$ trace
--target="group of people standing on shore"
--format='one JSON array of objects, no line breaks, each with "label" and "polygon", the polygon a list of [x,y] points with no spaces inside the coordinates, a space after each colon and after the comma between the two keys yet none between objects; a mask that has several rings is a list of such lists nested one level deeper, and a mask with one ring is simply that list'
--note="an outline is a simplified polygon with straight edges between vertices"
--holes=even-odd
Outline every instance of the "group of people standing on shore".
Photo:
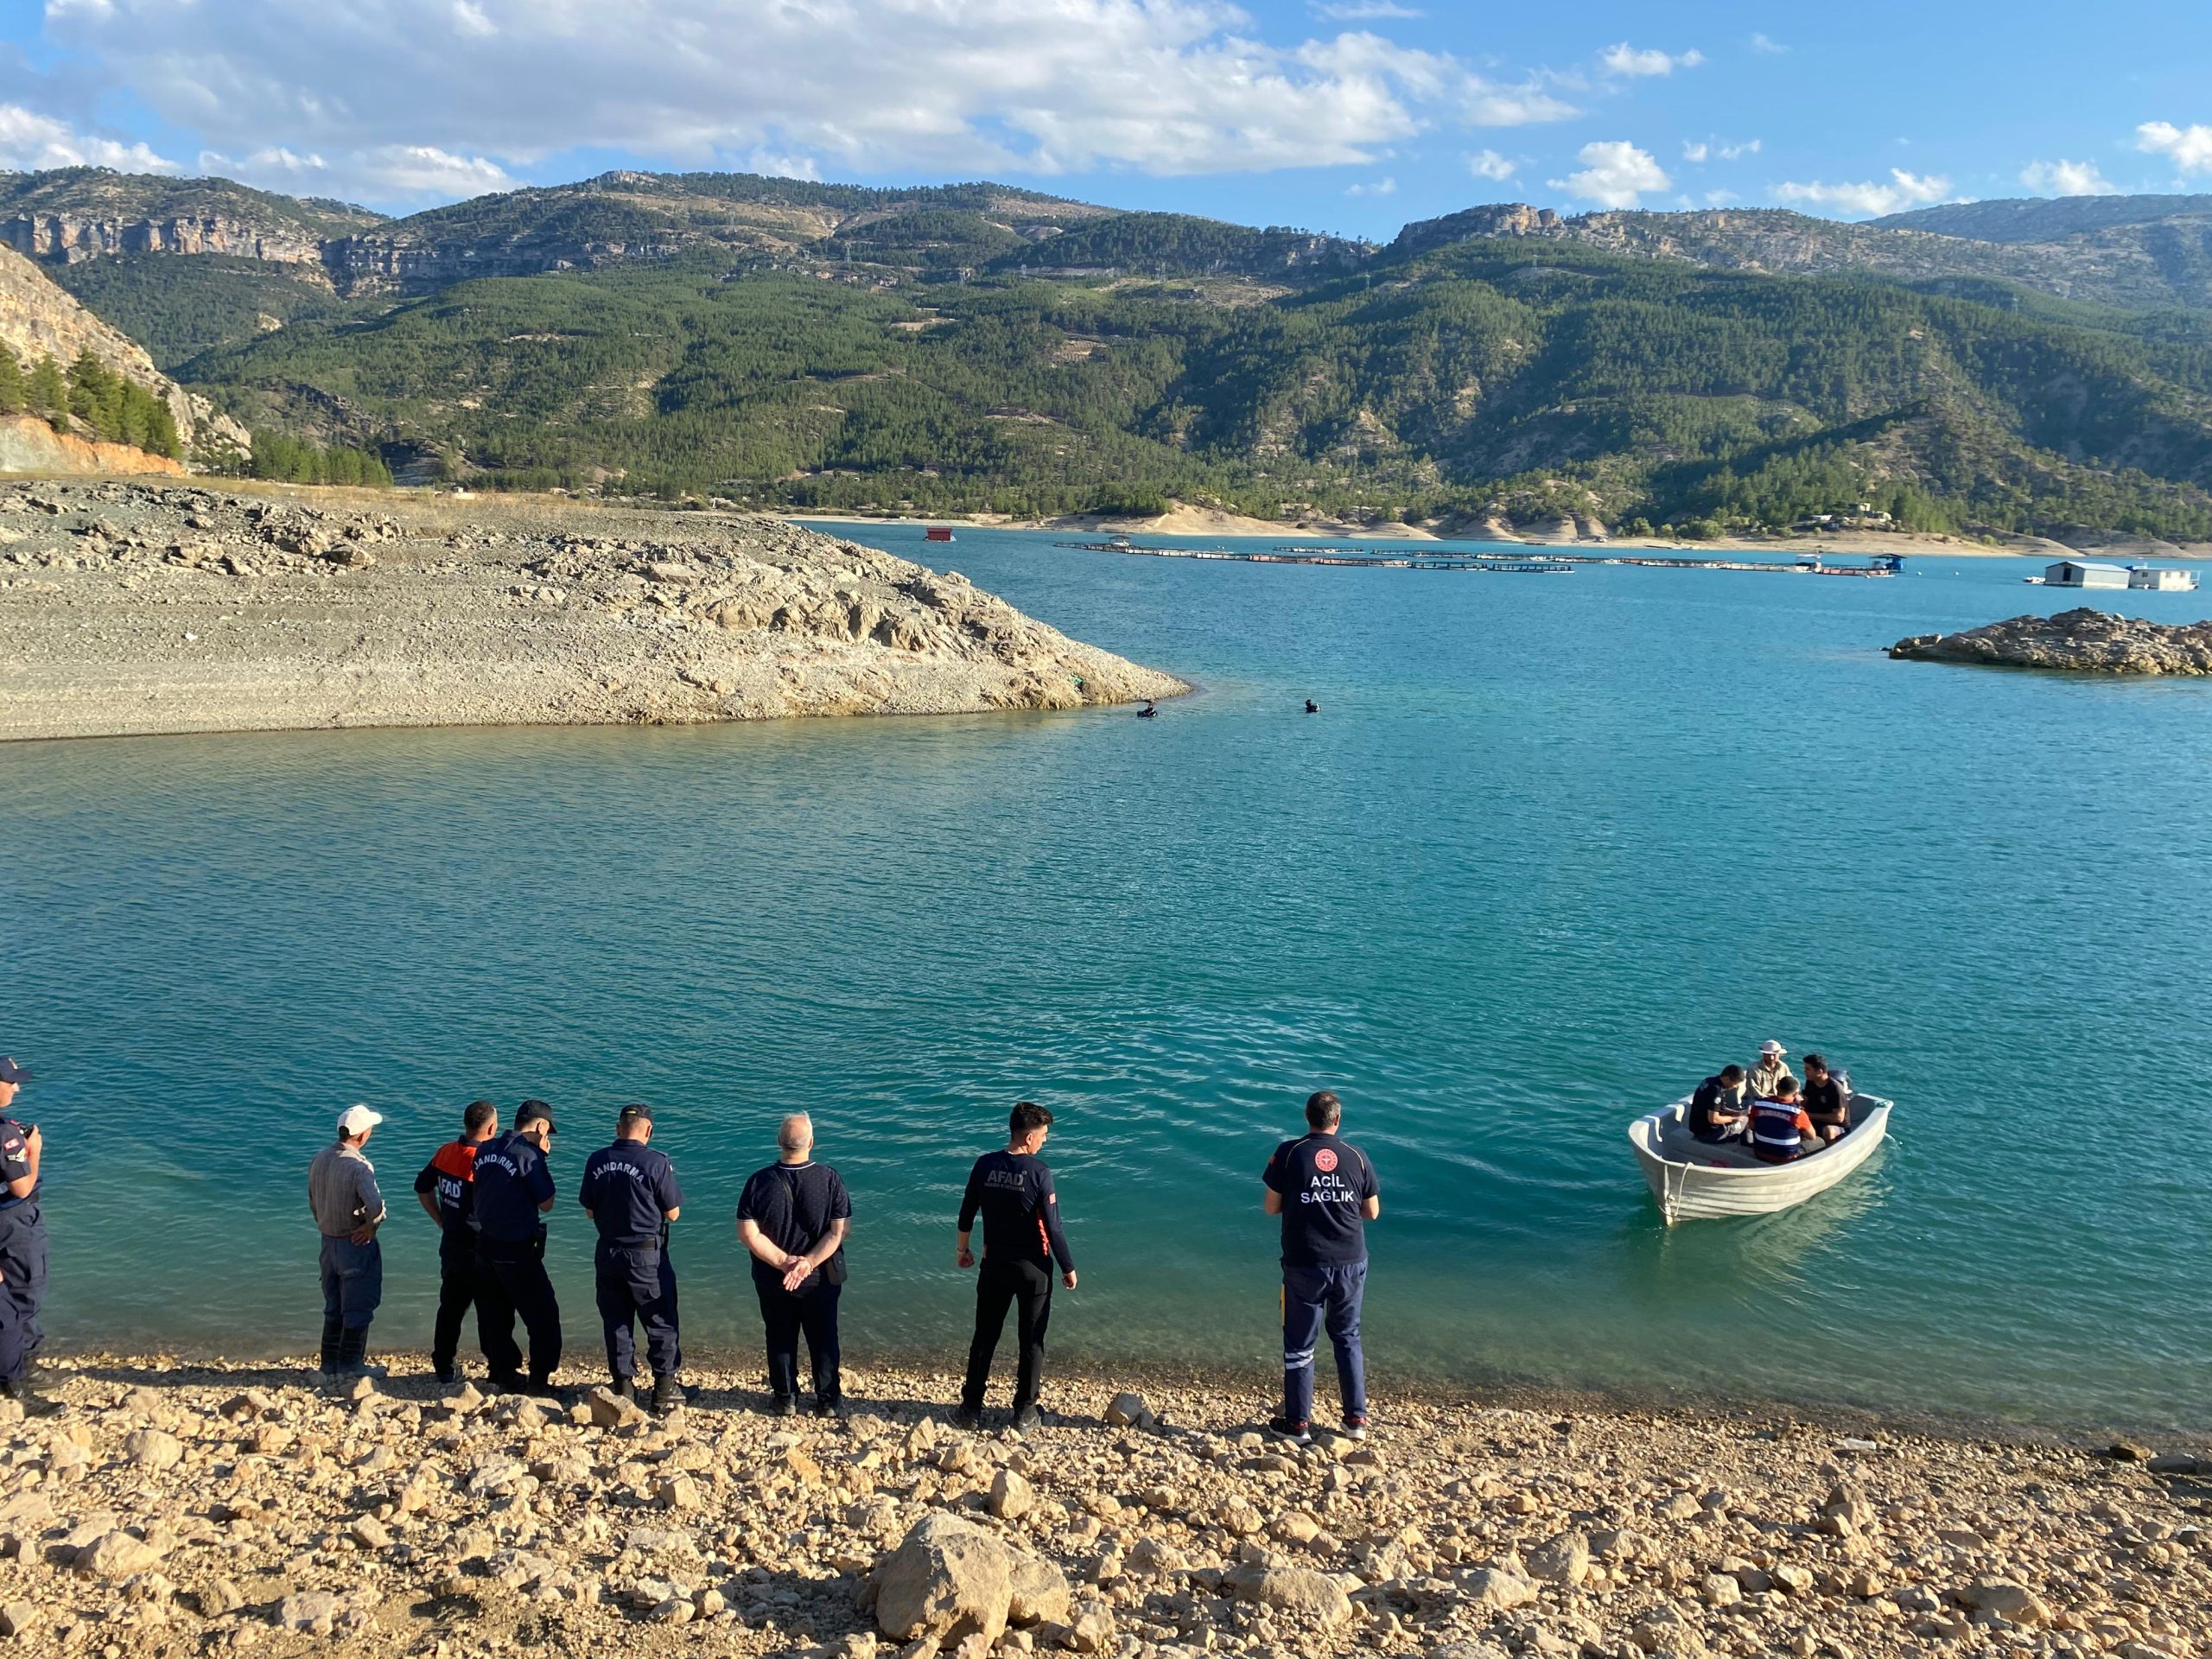
[{"label": "group of people standing on shore", "polygon": [[1802,1058],[1807,1077],[1802,1085],[1787,1064],[1787,1050],[1777,1040],[1767,1039],[1751,1071],[1732,1064],[1700,1083],[1692,1096],[1687,1116],[1691,1133],[1700,1143],[1743,1146],[1759,1161],[1780,1165],[1817,1152],[1843,1136],[1850,1128],[1848,1080],[1834,1074],[1821,1054],[1808,1053]]},{"label": "group of people standing on shore", "polygon": [[[461,1332],[472,1306],[491,1386],[505,1391],[553,1396],[563,1351],[560,1306],[545,1265],[546,1215],[556,1208],[551,1108],[524,1100],[503,1131],[495,1103],[480,1099],[465,1108],[460,1137],[438,1148],[414,1180],[419,1203],[439,1228],[441,1284],[430,1357],[441,1382],[459,1382]],[[1363,1437],[1368,1417],[1360,1325],[1367,1266],[1364,1224],[1380,1215],[1380,1184],[1365,1154],[1339,1136],[1341,1103],[1325,1091],[1307,1099],[1305,1134],[1279,1145],[1262,1172],[1264,1213],[1281,1218],[1283,1408],[1269,1427],[1294,1440],[1311,1438],[1317,1344],[1325,1331],[1334,1349],[1345,1433]],[[956,1423],[981,1427],[989,1373],[1010,1313],[1016,1324],[1017,1361],[1011,1421],[1018,1429],[1036,1426],[1054,1281],[1071,1291],[1078,1282],[1051,1170],[1040,1156],[1054,1121],[1047,1108],[1022,1101],[1009,1114],[1007,1142],[973,1164],[957,1215],[955,1265],[978,1272],[974,1330]],[[770,1414],[790,1416],[799,1409],[798,1348],[803,1338],[810,1360],[812,1410],[827,1417],[844,1414],[837,1315],[853,1209],[837,1171],[814,1160],[811,1119],[794,1113],[779,1123],[777,1159],[747,1179],[734,1215],[763,1318]],[[636,1103],[619,1109],[612,1142],[585,1159],[575,1198],[595,1227],[594,1288],[613,1392],[639,1398],[638,1335],[642,1329],[651,1408],[664,1412],[683,1401],[677,1284],[669,1243],[683,1200],[672,1161],[652,1147],[653,1111]],[[381,1230],[390,1217],[365,1148],[383,1116],[358,1104],[340,1115],[335,1139],[315,1155],[308,1173],[308,1201],[321,1236],[322,1373],[337,1379],[366,1371],[369,1332],[382,1294]]]}]

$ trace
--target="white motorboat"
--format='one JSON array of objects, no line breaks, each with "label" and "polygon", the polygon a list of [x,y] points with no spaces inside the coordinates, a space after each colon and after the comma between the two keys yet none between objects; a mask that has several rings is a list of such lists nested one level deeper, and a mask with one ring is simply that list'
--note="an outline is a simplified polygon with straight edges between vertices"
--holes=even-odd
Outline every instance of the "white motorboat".
[{"label": "white motorboat", "polygon": [[1764,1164],[1740,1143],[1710,1144],[1693,1136],[1687,1123],[1688,1097],[1636,1120],[1627,1131],[1637,1158],[1666,1221],[1769,1214],[1794,1206],[1838,1184],[1860,1167],[1884,1141],[1893,1102],[1854,1091],[1849,1098],[1851,1128],[1836,1142],[1785,1164]]}]

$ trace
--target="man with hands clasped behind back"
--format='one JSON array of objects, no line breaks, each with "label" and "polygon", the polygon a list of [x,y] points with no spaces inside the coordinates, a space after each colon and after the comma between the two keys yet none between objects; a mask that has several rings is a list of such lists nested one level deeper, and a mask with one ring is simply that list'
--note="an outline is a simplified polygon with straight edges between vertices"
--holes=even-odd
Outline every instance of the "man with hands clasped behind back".
[{"label": "man with hands clasped behind back", "polygon": [[753,1258],[752,1273],[764,1320],[772,1415],[790,1416],[797,1412],[798,1340],[804,1334],[811,1366],[815,1412],[824,1417],[843,1416],[837,1316],[839,1294],[846,1276],[843,1246],[850,1230],[849,1196],[836,1169],[812,1160],[814,1134],[810,1116],[801,1112],[785,1116],[779,1129],[779,1160],[748,1178],[736,1213],[739,1236]]}]

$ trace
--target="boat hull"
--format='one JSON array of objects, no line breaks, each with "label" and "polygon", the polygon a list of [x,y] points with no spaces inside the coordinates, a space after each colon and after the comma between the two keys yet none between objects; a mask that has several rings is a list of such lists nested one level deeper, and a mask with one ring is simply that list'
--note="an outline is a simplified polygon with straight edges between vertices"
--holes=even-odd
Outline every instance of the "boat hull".
[{"label": "boat hull", "polygon": [[1628,1138],[1665,1221],[1764,1215],[1791,1208],[1839,1184],[1861,1167],[1885,1141],[1892,1102],[1859,1094],[1853,1097],[1853,1129],[1836,1144],[1785,1165],[1759,1165],[1739,1154],[1728,1165],[1693,1161],[1683,1148],[1685,1100],[1638,1119],[1630,1128]]}]

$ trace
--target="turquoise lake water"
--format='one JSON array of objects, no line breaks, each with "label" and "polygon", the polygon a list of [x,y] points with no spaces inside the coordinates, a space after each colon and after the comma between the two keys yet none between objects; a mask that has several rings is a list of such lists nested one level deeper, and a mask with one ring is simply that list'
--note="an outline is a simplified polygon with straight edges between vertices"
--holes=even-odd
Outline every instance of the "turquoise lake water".
[{"label": "turquoise lake water", "polygon": [[[575,1378],[598,1369],[577,1170],[624,1099],[652,1101],[688,1192],[675,1248],[692,1349],[750,1347],[758,1329],[730,1213],[785,1109],[809,1109],[857,1207],[845,1327],[855,1351],[960,1352],[969,1290],[950,1249],[960,1180],[1022,1096],[1060,1114],[1051,1150],[1084,1282],[1054,1310],[1058,1354],[1270,1364],[1274,1249],[1256,1177],[1311,1088],[1335,1086],[1384,1184],[1367,1319],[1377,1376],[1849,1402],[2082,1427],[2212,1425],[2203,1265],[2212,1234],[2205,945],[2212,923],[2212,683],[2101,682],[1887,662],[1888,641],[2069,601],[2018,583],[2023,561],[1917,558],[1893,582],[1599,568],[1542,577],[1205,564],[1062,550],[1046,535],[967,533],[950,550],[887,527],[868,541],[962,570],[1035,614],[1200,685],[1148,722],[1122,711],[715,728],[280,734],[0,746],[0,1045],[40,1072],[20,1109],[48,1129],[52,1331],[73,1344],[301,1352],[319,1325],[303,1168],[340,1106],[365,1098],[389,1115],[371,1147],[392,1199],[381,1343],[426,1344],[435,1243],[407,1189],[468,1098],[544,1096],[560,1109],[554,1252]],[[1662,1227],[1626,1147],[1626,1122],[1770,1036],[1825,1052],[1897,1106],[1894,1143],[1848,1185],[1782,1217]],[[2115,594],[2094,602],[2174,621],[2205,614],[2206,596]]]}]

